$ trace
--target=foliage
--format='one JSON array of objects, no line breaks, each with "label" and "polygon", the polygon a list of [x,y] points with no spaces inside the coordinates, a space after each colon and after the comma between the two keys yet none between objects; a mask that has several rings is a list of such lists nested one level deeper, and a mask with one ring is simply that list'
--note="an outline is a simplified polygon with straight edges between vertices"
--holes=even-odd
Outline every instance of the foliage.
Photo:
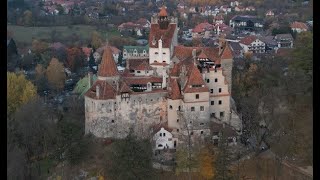
[{"label": "foliage", "polygon": [[39,93],[40,92],[41,92],[47,89],[48,83],[47,79],[45,75],[46,75],[46,69],[40,64],[38,64],[35,69],[36,75],[35,83],[37,87]]},{"label": "foliage", "polygon": [[32,51],[37,54],[41,54],[42,53],[48,49],[48,43],[44,42],[40,40],[36,40],[36,39],[32,41]]},{"label": "foliage", "polygon": [[214,156],[212,150],[209,149],[209,147],[204,147],[206,148],[202,148],[199,155],[199,164],[200,172],[201,176],[205,179],[212,179],[214,176]]},{"label": "foliage", "polygon": [[23,24],[27,26],[31,26],[33,23],[33,19],[32,12],[30,10],[26,10],[23,14]]},{"label": "foliage", "polygon": [[230,155],[230,151],[228,148],[227,140],[223,134],[222,137],[219,141],[217,153],[215,162],[215,179],[218,180],[225,180],[232,179],[232,176],[231,171],[229,168],[229,167],[231,163]]},{"label": "foliage", "polygon": [[96,31],[93,31],[91,38],[91,43],[95,49],[99,48],[102,44],[103,42],[103,38],[102,40],[101,34]]},{"label": "foliage", "polygon": [[64,87],[66,76],[64,71],[64,67],[63,64],[58,61],[58,59],[54,58],[53,57],[47,69],[46,74],[49,84],[51,88],[57,91],[62,90]]},{"label": "foliage", "polygon": [[67,66],[70,67],[73,72],[78,72],[79,68],[83,67],[85,63],[85,58],[84,54],[80,48],[75,47],[67,49]]},{"label": "foliage", "polygon": [[181,148],[182,149],[177,149],[176,154],[176,160],[177,166],[176,164],[175,171],[176,175],[179,175],[180,173],[185,171],[188,170],[188,172],[191,172],[191,170],[199,167],[198,161],[197,157],[198,157],[196,153],[192,153],[188,152],[188,150],[184,148],[183,149]]},{"label": "foliage", "polygon": [[116,141],[112,146],[112,152],[110,158],[108,160],[111,164],[108,165],[107,170],[108,174],[114,179],[124,179],[122,180],[131,179],[151,179],[153,174],[152,162],[151,160],[152,154],[151,143],[147,140],[139,140],[131,134],[124,139]]},{"label": "foliage", "polygon": [[23,74],[18,74],[7,72],[7,111],[8,115],[12,114],[18,108],[22,105],[35,97],[37,92],[36,88],[31,82],[27,80]]}]

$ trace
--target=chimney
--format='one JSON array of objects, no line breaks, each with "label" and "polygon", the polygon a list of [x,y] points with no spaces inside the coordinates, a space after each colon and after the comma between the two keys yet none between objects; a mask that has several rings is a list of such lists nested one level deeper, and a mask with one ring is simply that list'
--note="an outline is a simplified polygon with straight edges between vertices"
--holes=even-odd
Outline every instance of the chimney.
[{"label": "chimney", "polygon": [[162,62],[163,62],[163,58],[162,45],[162,37],[161,37],[158,42],[159,56],[159,61]]},{"label": "chimney", "polygon": [[100,96],[100,88],[98,84],[96,87],[96,97],[99,98]]},{"label": "chimney", "polygon": [[165,67],[163,67],[162,80],[162,88],[166,88],[167,86],[167,75]]},{"label": "chimney", "polygon": [[89,86],[88,84],[89,88],[92,86],[92,77],[93,73],[91,72],[89,72],[88,75],[88,82]]}]

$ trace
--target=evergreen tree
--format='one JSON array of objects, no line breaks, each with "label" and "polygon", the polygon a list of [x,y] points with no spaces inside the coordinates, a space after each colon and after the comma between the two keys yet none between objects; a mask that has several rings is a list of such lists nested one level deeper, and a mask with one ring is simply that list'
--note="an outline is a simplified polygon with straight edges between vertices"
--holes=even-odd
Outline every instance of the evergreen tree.
[{"label": "evergreen tree", "polygon": [[90,54],[89,59],[88,65],[89,67],[89,71],[93,72],[93,74],[96,74],[97,72],[97,70],[93,67],[97,66],[97,65],[94,58],[93,54],[93,50]]}]

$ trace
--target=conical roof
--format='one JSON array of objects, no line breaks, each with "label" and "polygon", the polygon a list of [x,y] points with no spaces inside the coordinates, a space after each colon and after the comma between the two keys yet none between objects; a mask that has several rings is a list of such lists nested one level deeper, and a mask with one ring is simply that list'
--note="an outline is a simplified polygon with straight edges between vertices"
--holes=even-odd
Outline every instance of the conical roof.
[{"label": "conical roof", "polygon": [[167,16],[167,12],[165,7],[163,5],[159,13],[159,16]]},{"label": "conical roof", "polygon": [[99,67],[98,76],[105,77],[110,77],[119,75],[117,68],[117,67],[113,58],[111,47],[107,46],[104,51],[102,59],[102,61]]}]

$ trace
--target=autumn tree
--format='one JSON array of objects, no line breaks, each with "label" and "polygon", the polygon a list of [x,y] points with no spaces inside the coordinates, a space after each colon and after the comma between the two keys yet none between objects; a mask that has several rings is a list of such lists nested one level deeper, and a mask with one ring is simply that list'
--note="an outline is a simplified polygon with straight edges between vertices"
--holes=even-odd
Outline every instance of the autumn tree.
[{"label": "autumn tree", "polygon": [[30,10],[26,10],[23,14],[23,24],[27,26],[31,26],[33,23],[33,16],[31,11]]},{"label": "autumn tree", "polygon": [[64,87],[66,76],[65,71],[64,73],[64,68],[63,64],[58,61],[58,59],[54,58],[53,57],[47,69],[46,74],[47,78],[49,82],[50,87],[55,90],[58,91],[63,89]]},{"label": "autumn tree", "polygon": [[40,40],[36,40],[36,39],[32,41],[32,51],[37,54],[41,54],[42,53],[48,49],[48,43],[44,42]]},{"label": "autumn tree", "polygon": [[96,31],[93,31],[91,38],[91,43],[93,47],[97,49],[98,48],[102,45],[103,41],[103,39],[101,35],[101,34]]},{"label": "autumn tree", "polygon": [[37,92],[36,88],[31,82],[27,80],[23,74],[18,74],[7,72],[7,107],[8,107],[7,111],[8,115],[10,115],[19,107],[35,97]]},{"label": "autumn tree", "polygon": [[46,69],[40,64],[38,64],[35,69],[36,74],[35,81],[36,87],[37,85],[38,92],[41,92],[47,89],[48,85],[48,83],[46,75]]},{"label": "autumn tree", "polygon": [[214,166],[214,157],[212,149],[209,148],[211,147],[205,147],[200,150],[199,159],[199,167],[200,175],[205,179],[212,179],[214,176],[214,171],[215,173]]},{"label": "autumn tree", "polygon": [[214,162],[215,166],[215,172],[214,172],[216,180],[227,180],[232,179],[232,173],[230,169],[231,162],[231,158],[230,155],[231,155],[230,151],[228,147],[228,143],[225,135],[223,133],[220,140],[219,138],[218,150],[217,148],[216,158]]},{"label": "autumn tree", "polygon": [[67,65],[73,72],[77,72],[79,69],[80,68],[84,66],[85,62],[85,56],[80,48],[74,47],[73,48],[69,48],[67,51]]}]

